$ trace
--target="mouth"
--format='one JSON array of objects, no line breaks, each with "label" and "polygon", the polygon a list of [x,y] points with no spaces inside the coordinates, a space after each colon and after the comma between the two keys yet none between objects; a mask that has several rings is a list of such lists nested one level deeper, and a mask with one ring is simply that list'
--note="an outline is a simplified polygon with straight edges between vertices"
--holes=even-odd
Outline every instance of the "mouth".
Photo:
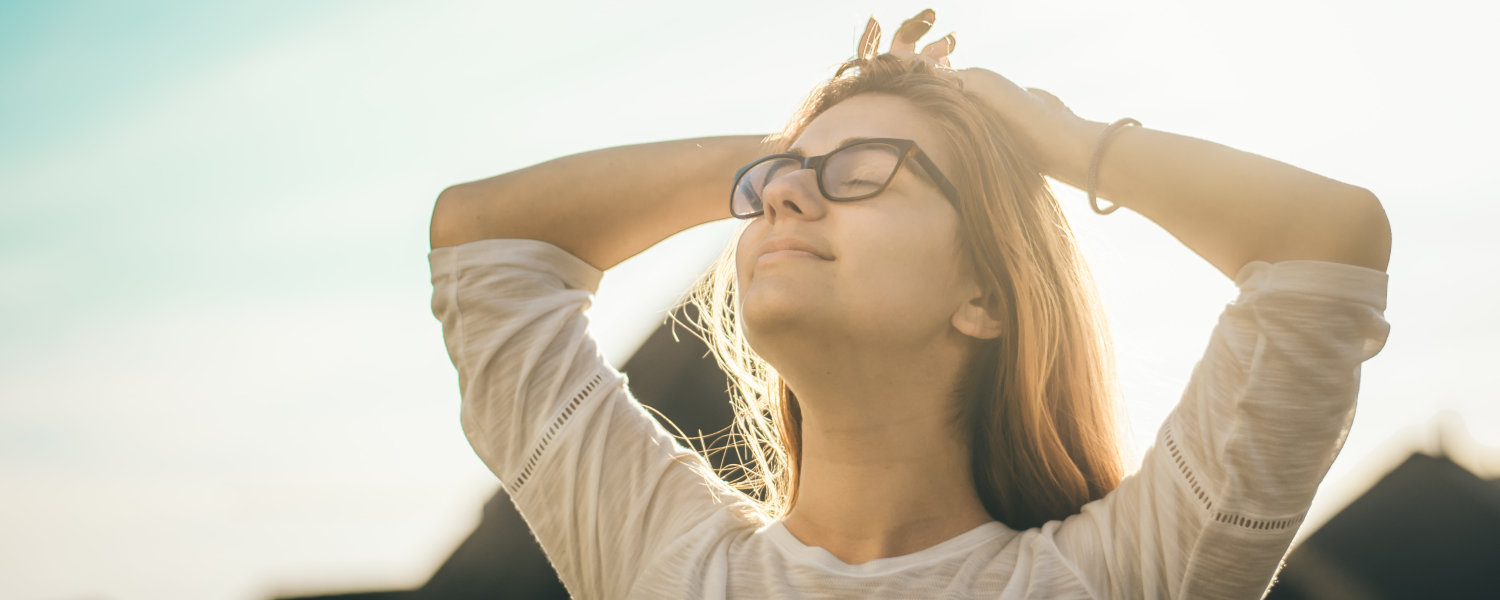
[{"label": "mouth", "polygon": [[834,259],[812,242],[794,237],[784,236],[764,241],[756,261],[773,257],[788,257],[815,258],[826,261]]},{"label": "mouth", "polygon": [[818,255],[808,251],[797,249],[785,249],[766,252],[760,255],[756,262],[757,264],[769,262],[788,260],[810,259],[822,261],[828,260]]}]

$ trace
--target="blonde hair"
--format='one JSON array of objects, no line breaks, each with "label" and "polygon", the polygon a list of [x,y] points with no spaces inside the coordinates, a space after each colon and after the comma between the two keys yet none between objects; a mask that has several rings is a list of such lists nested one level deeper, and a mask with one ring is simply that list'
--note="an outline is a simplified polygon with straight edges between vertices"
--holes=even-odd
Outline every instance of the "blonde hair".
[{"label": "blonde hair", "polygon": [[[878,93],[905,98],[931,119],[955,160],[946,173],[958,189],[961,238],[973,271],[991,299],[1004,331],[998,339],[977,341],[964,377],[955,390],[958,423],[968,438],[974,482],[988,514],[1011,528],[1024,529],[1070,515],[1117,487],[1122,477],[1115,406],[1116,382],[1107,326],[1090,273],[1081,256],[1070,227],[1038,167],[1022,149],[994,111],[963,91],[959,82],[918,61],[905,62],[885,55],[845,62],[829,82],[814,91],[775,142],[784,150],[814,119],[835,104],[859,94]],[[796,398],[774,369],[748,346],[736,307],[735,243],[731,242],[686,298],[697,310],[689,317],[731,381],[731,401],[735,416],[730,444],[741,460],[720,472],[723,478],[758,501],[769,518],[783,517],[797,501],[801,445],[801,412]]]}]

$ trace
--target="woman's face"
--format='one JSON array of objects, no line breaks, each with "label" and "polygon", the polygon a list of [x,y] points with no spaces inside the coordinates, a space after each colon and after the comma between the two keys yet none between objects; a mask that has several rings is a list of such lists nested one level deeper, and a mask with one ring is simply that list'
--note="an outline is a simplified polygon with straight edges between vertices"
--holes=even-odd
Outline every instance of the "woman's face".
[{"label": "woman's face", "polygon": [[[906,159],[884,192],[868,199],[833,203],[820,194],[813,170],[785,172],[763,189],[764,214],[749,222],[738,241],[736,264],[740,307],[747,339],[757,352],[775,365],[779,354],[792,359],[810,349],[835,352],[852,348],[921,351],[944,336],[953,336],[952,314],[971,297],[975,285],[960,267],[958,213],[912,158]],[[827,154],[854,136],[913,139],[950,179],[954,169],[947,149],[939,142],[934,125],[907,100],[884,94],[862,94],[841,102],[817,117],[791,146],[809,156]],[[762,253],[782,240],[795,240],[812,247],[824,258],[800,252]],[[801,352],[782,353],[788,343],[801,347]]]}]

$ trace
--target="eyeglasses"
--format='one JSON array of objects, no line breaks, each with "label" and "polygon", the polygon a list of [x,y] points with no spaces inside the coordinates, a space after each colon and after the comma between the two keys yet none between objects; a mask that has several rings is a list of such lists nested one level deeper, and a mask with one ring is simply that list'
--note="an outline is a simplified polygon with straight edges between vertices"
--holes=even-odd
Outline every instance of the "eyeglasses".
[{"label": "eyeglasses", "polygon": [[958,205],[958,192],[931,159],[912,140],[889,138],[866,138],[851,142],[824,155],[806,157],[790,153],[772,154],[745,165],[736,173],[731,198],[731,215],[746,220],[764,214],[763,191],[768,184],[778,177],[802,169],[814,169],[820,193],[830,201],[852,201],[870,198],[884,191],[909,155],[913,157],[956,209]]}]

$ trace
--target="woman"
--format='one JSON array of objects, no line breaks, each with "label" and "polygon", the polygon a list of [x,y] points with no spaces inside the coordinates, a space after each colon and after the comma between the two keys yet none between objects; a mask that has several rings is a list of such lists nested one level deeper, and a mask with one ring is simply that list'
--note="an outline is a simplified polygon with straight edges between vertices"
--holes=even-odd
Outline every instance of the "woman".
[{"label": "woman", "polygon": [[[444,190],[432,220],[433,308],[460,376],[465,433],[527,519],[572,595],[590,598],[928,597],[1258,598],[1269,584],[1352,420],[1360,368],[1384,343],[1389,228],[1379,202],[1368,191],[1223,146],[1153,130],[1080,120],[1046,92],[1022,89],[989,70],[947,68],[952,36],[915,51],[934,16],[926,10],[902,26],[886,55],[876,55],[880,30],[872,20],[853,60],[811,98],[782,135],[705,138],[596,150]],[[1146,215],[1236,282],[1241,294],[1225,311],[1185,393],[1136,473],[1122,480],[1114,434],[1112,365],[1104,326],[1087,272],[1044,174]],[[649,417],[597,351],[582,313],[604,270],[682,229],[724,217],[724,191],[744,228],[698,293],[704,329],[737,387],[738,424],[752,458],[743,490],[728,484]]]}]

